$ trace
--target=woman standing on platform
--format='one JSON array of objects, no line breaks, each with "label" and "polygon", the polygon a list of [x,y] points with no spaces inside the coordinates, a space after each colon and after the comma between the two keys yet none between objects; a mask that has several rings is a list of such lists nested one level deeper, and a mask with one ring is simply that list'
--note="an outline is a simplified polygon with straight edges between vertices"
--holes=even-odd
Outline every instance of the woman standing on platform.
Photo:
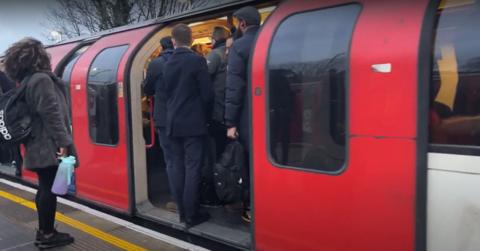
[{"label": "woman standing on platform", "polygon": [[36,234],[35,244],[40,248],[50,248],[71,244],[75,239],[68,234],[57,232],[54,227],[57,200],[57,196],[51,192],[51,190],[58,166],[60,156],[75,155],[76,151],[73,144],[70,125],[70,118],[65,87],[61,82],[52,72],[50,58],[41,42],[30,38],[26,38],[14,44],[7,50],[5,58],[5,69],[7,74],[18,83],[27,85],[26,90],[26,101],[30,109],[32,118],[32,132],[30,137],[25,143],[25,156],[24,163],[26,168],[37,173],[39,182],[39,187],[35,200],[38,214],[39,228]]}]

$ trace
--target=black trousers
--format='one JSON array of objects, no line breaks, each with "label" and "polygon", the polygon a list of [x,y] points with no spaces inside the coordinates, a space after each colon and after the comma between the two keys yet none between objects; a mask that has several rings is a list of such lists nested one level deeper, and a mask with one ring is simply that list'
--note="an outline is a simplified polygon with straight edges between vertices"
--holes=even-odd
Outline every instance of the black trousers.
[{"label": "black trousers", "polygon": [[173,198],[173,193],[174,187],[171,181],[170,173],[172,172],[172,153],[170,140],[168,136],[167,137],[166,128],[164,127],[157,127],[156,129],[158,134],[159,142],[159,144],[162,150],[166,167],[166,171],[169,185],[170,192]]},{"label": "black trousers", "polygon": [[215,143],[215,161],[219,159],[225,150],[226,146],[228,143],[227,133],[227,129],[226,126],[218,122],[214,121],[212,121],[209,128],[209,135],[214,139]]},{"label": "black trousers", "polygon": [[191,220],[198,216],[199,210],[199,193],[201,181],[201,173],[204,155],[204,147],[205,137],[202,136],[198,137],[171,137],[170,141],[172,153],[172,170],[168,173],[173,187],[173,194],[178,206],[180,217],[187,220]]},{"label": "black trousers", "polygon": [[57,196],[50,191],[52,187],[58,167],[47,167],[49,168],[40,169],[36,171],[38,177],[39,183],[39,188],[36,195],[35,200],[37,210],[39,225],[39,230],[40,230],[47,234],[53,232],[57,202]]}]

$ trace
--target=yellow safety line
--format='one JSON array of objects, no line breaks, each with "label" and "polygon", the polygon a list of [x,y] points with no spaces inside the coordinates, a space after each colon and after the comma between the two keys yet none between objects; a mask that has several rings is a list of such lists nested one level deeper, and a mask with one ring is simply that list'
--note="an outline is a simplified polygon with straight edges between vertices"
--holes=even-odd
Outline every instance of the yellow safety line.
[{"label": "yellow safety line", "polygon": [[[143,251],[147,249],[141,247],[107,233],[96,228],[88,225],[69,217],[57,212],[56,215],[56,219],[61,222],[79,230],[89,234],[98,238],[104,241],[124,250],[128,250]],[[9,200],[29,208],[36,211],[36,206],[33,202],[1,190],[0,191],[0,197],[2,197]]]}]

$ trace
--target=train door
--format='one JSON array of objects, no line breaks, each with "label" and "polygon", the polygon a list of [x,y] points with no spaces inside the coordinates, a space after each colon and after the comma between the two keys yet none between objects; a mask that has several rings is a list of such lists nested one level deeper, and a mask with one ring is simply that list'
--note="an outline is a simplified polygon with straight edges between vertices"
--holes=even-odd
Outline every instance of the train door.
[{"label": "train door", "polygon": [[[59,66],[55,71],[58,77],[62,79],[64,84],[67,91],[67,100],[69,105],[70,113],[73,115],[72,110],[71,85],[71,79],[74,67],[77,62],[83,53],[90,47],[91,43],[86,43],[78,46],[74,51],[67,59],[64,63]],[[76,191],[75,172],[72,177],[72,181],[69,187],[70,193],[74,194]],[[72,124],[72,134],[75,130],[73,127],[73,121]],[[76,138],[73,138],[74,143]]]},{"label": "train door", "polygon": [[[145,98],[140,88],[130,87],[130,97],[132,120],[132,136],[133,154],[135,161],[134,175],[135,179],[135,199],[136,207],[139,216],[179,229],[185,230],[191,233],[227,243],[234,246],[247,249],[251,248],[252,238],[250,226],[242,221],[240,205],[223,207],[220,203],[208,205],[207,200],[202,200],[202,210],[208,211],[211,216],[211,220],[186,230],[184,224],[180,223],[175,208],[171,207],[173,200],[171,196],[162,151],[151,147],[151,136],[159,137],[150,131],[150,126],[153,122],[146,117],[141,105]],[[232,26],[231,10],[226,11],[219,11],[210,16],[191,20],[182,20],[192,29],[193,51],[206,57],[212,49],[212,32],[216,26],[224,27],[228,34],[228,27]],[[130,82],[143,81],[149,63],[161,53],[159,41],[164,37],[170,35],[175,22],[164,26],[152,35],[137,52],[131,66]],[[222,152],[214,146],[214,139],[204,146],[209,150],[209,157],[204,166],[202,172],[207,175],[212,174],[216,156],[215,151]],[[274,10],[273,3],[266,3],[258,7],[263,20]],[[200,194],[214,195],[214,188],[208,191],[209,186],[202,186]],[[220,133],[227,142],[226,133]],[[154,144],[159,144],[157,139]]]},{"label": "train door", "polygon": [[437,14],[437,24],[435,31],[430,93],[430,147],[428,157],[428,167],[427,246],[429,251],[445,251],[456,250],[469,251],[478,250],[480,246],[480,197],[478,192],[480,188],[480,55],[480,32],[478,28],[480,21],[480,1],[469,1],[447,0],[441,1]]},{"label": "train door", "polygon": [[[127,132],[128,128],[124,86],[124,73],[129,57],[143,37],[151,31],[151,27],[147,27],[130,31],[117,33],[101,38],[91,45],[79,58],[72,71],[71,80],[71,90],[74,136],[80,161],[80,166],[76,171],[76,180],[77,196],[107,206],[116,210],[126,212],[130,211],[130,198],[129,162],[127,142]],[[139,85],[141,83],[129,83]]]},{"label": "train door", "polygon": [[251,66],[252,142],[251,146],[253,183],[254,237],[256,250],[414,250],[417,242],[423,241],[416,236],[416,209],[417,75],[417,66],[422,24],[428,1],[356,1],[292,1],[281,5],[264,26],[257,40]]}]

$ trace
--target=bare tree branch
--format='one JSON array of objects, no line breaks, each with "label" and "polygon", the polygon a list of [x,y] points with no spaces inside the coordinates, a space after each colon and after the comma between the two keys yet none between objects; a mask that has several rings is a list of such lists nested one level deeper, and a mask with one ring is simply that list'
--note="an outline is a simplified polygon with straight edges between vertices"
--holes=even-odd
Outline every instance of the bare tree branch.
[{"label": "bare tree branch", "polygon": [[221,4],[223,2],[230,2],[235,0],[56,0],[57,4],[55,9],[53,6],[48,13],[48,23],[46,26],[51,30],[59,31],[65,38],[69,38],[114,28],[120,26],[165,16],[172,16],[186,11],[211,5]]}]

